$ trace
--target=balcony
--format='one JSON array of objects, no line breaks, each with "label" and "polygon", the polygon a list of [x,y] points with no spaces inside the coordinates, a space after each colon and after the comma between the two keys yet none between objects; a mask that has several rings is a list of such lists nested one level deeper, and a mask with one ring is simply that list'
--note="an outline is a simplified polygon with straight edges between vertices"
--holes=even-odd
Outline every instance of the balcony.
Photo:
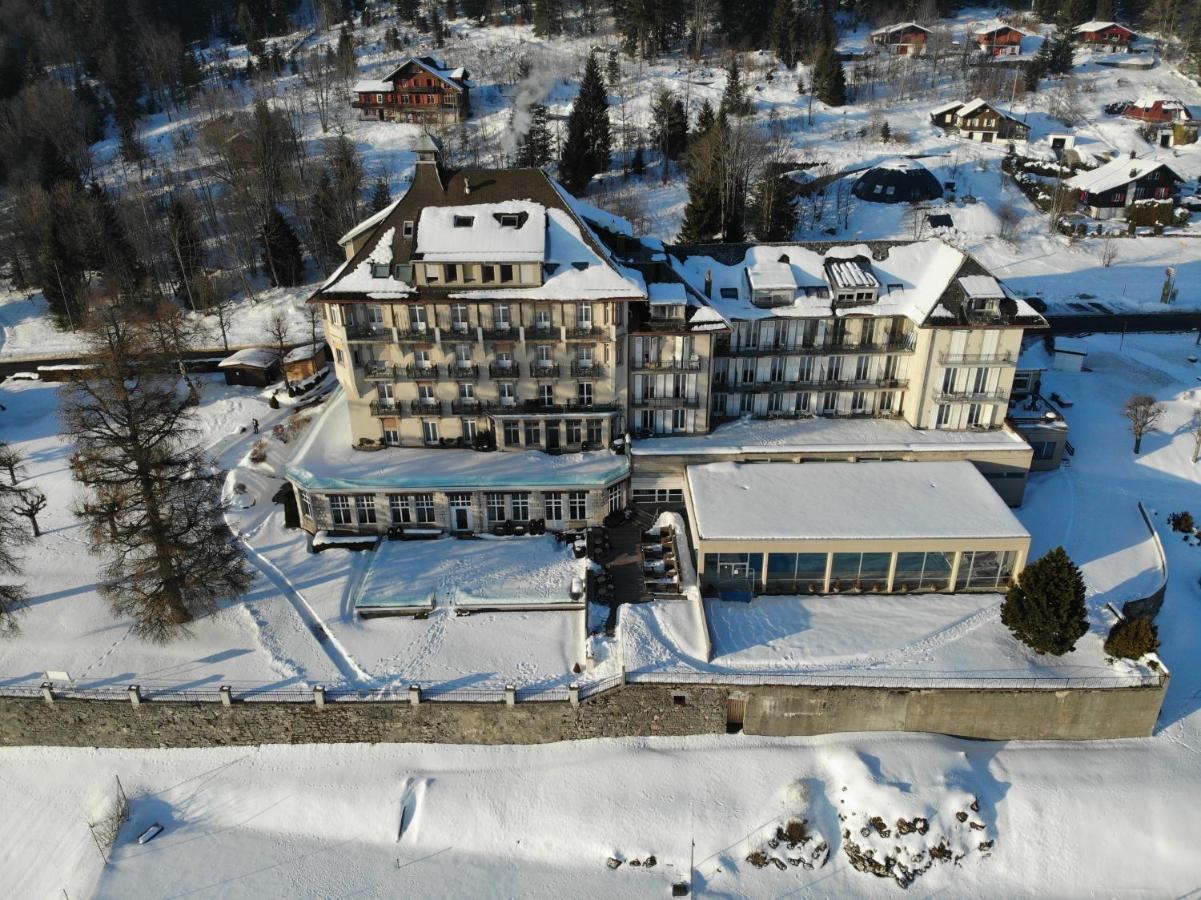
[{"label": "balcony", "polygon": [[488,370],[490,379],[515,379],[520,377],[520,364],[516,362],[511,362],[506,365],[494,362],[489,364]]},{"label": "balcony", "polygon": [[974,355],[968,354],[939,353],[939,364],[946,365],[1002,366],[1017,362],[1014,355],[1008,352],[1003,353],[985,354]]},{"label": "balcony", "polygon": [[788,346],[776,345],[757,347],[721,348],[715,355],[719,356],[736,357],[786,355],[832,355],[874,353],[913,353],[915,341],[913,337],[904,337],[885,341],[854,344],[846,341]]},{"label": "balcony", "polygon": [[750,393],[781,391],[825,391],[882,389],[882,390],[905,389],[908,385],[908,379],[890,378],[876,378],[874,379],[834,379],[820,380],[774,381],[767,382],[757,381],[730,383],[717,382],[714,386],[715,391]]},{"label": "balcony", "polygon": [[463,340],[474,340],[476,332],[475,328],[466,323],[454,322],[449,329],[443,329],[441,333],[444,338],[448,340],[462,339]]},{"label": "balcony", "polygon": [[483,337],[484,341],[517,341],[519,337],[519,330],[511,325],[505,326],[499,326],[495,325],[491,327],[482,329]]},{"label": "balcony", "polygon": [[700,406],[700,400],[696,397],[689,398],[683,397],[646,397],[632,401],[634,407],[668,408],[695,408]]},{"label": "balcony", "polygon": [[604,367],[598,363],[592,362],[584,362],[576,360],[571,363],[570,371],[573,377],[592,378],[599,378],[604,377]]},{"label": "balcony", "polygon": [[686,360],[677,360],[673,359],[663,360],[651,360],[647,359],[632,362],[632,368],[636,371],[700,371],[702,364],[699,356]]},{"label": "balcony", "polygon": [[1008,392],[1000,390],[976,390],[972,389],[956,390],[947,390],[939,389],[935,395],[935,399],[940,402],[970,402],[987,403],[1008,402]]},{"label": "balcony", "polygon": [[535,361],[530,367],[530,377],[537,378],[552,378],[557,379],[560,375],[560,366],[556,363],[544,363]]},{"label": "balcony", "polygon": [[479,366],[475,364],[457,362],[448,363],[447,370],[449,378],[464,380],[473,380],[478,378],[479,372]]},{"label": "balcony", "polygon": [[505,413],[538,415],[575,413],[579,414],[598,413],[611,413],[621,411],[621,407],[615,403],[606,403],[596,402],[586,405],[582,404],[578,401],[571,401],[567,403],[546,403],[535,399],[519,401],[512,405],[504,405],[493,410]]},{"label": "balcony", "polygon": [[416,380],[439,380],[441,372],[440,367],[436,365],[418,365],[410,364],[405,367],[405,373],[408,378]]},{"label": "balcony", "polygon": [[461,398],[451,402],[451,410],[453,415],[479,415],[489,411],[497,405],[495,403],[483,401],[476,398]]},{"label": "balcony", "polygon": [[374,401],[370,403],[370,411],[373,416],[399,416],[402,412],[402,404],[394,400],[390,401]]},{"label": "balcony", "polygon": [[344,325],[347,342],[392,342],[392,333],[391,329],[367,323],[349,323]]},{"label": "balcony", "polygon": [[364,377],[368,380],[374,380],[391,381],[396,380],[397,374],[397,367],[385,361],[375,360],[369,360],[364,363],[362,367]]},{"label": "balcony", "polygon": [[550,323],[536,323],[526,327],[525,334],[527,339],[548,339],[557,338],[558,334],[558,328]]},{"label": "balcony", "polygon": [[407,343],[431,343],[435,342],[435,334],[433,330],[421,328],[422,329],[406,329],[397,331],[397,341]]},{"label": "balcony", "polygon": [[410,402],[410,410],[413,415],[426,416],[439,416],[443,415],[443,405],[440,401],[434,400],[419,400],[421,399]]},{"label": "balcony", "polygon": [[607,337],[607,329],[603,326],[578,324],[566,329],[566,336],[568,340],[595,340]]}]

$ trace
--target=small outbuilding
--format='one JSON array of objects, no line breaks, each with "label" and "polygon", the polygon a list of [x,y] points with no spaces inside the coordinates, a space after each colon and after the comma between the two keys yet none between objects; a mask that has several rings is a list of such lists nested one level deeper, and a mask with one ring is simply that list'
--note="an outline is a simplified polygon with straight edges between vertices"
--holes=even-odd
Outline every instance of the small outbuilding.
[{"label": "small outbuilding", "polygon": [[1053,350],[1053,369],[1063,371],[1081,371],[1087,355],[1087,346],[1085,340],[1060,336],[1055,338]]},{"label": "small outbuilding", "polygon": [[852,194],[860,199],[880,203],[909,203],[940,199],[943,195],[943,187],[934,175],[917,161],[909,159],[897,159],[882,163],[866,171],[857,179],[852,188]]},{"label": "small outbuilding", "polygon": [[258,347],[250,347],[235,352],[218,364],[218,368],[223,372],[226,384],[265,387],[281,380],[281,368],[278,355],[273,349]]},{"label": "small outbuilding", "polygon": [[285,356],[283,362],[283,371],[286,378],[293,382],[303,381],[311,377],[329,364],[327,345],[324,340],[318,340],[316,344],[309,343],[303,344],[289,351]]}]

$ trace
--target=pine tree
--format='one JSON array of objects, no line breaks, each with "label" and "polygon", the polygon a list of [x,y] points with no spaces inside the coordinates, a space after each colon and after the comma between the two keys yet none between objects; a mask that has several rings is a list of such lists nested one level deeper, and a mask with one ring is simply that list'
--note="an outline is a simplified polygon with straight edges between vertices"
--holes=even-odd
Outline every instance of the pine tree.
[{"label": "pine tree", "polygon": [[582,194],[594,176],[607,170],[611,160],[611,137],[607,98],[599,66],[594,56],[590,55],[586,65],[579,93],[573,105],[567,121],[567,137],[564,143],[559,168],[560,178],[569,191],[577,195]]},{"label": "pine tree", "polygon": [[829,107],[842,107],[847,102],[845,76],[842,64],[833,45],[826,45],[819,51],[812,76],[814,94]]},{"label": "pine tree", "polygon": [[881,141],[886,143],[891,140],[891,128],[887,120],[884,120],[881,124],[879,131]]},{"label": "pine tree", "polygon": [[533,0],[533,21],[535,34],[541,36],[553,36],[561,33],[563,12],[562,7],[562,0]]},{"label": "pine tree", "polygon": [[420,5],[419,0],[395,0],[395,7],[398,18],[402,21],[409,23],[414,23],[420,13]]},{"label": "pine tree", "polygon": [[772,49],[782,64],[791,69],[796,63],[799,53],[799,19],[796,7],[792,0],[777,0],[772,16],[770,28],[770,40]]},{"label": "pine tree", "polygon": [[646,166],[643,148],[640,144],[636,148],[631,160],[629,168],[630,174],[641,177],[645,172]]},{"label": "pine tree", "polygon": [[532,104],[528,111],[530,123],[526,132],[519,140],[515,160],[515,166],[523,168],[542,168],[550,163],[552,156],[551,136],[548,124],[546,107],[541,104]]},{"label": "pine tree", "polygon": [[753,191],[751,207],[751,223],[756,239],[760,241],[778,242],[791,240],[798,224],[798,218],[793,195],[793,184],[788,177],[767,175],[758,181]]},{"label": "pine tree", "polygon": [[[215,610],[220,601],[244,592],[251,580],[240,548],[223,519],[220,495],[221,475],[191,442],[198,433],[187,411],[190,401],[179,389],[179,379],[157,354],[149,332],[116,303],[100,309],[85,333],[86,350],[96,366],[89,378],[72,381],[62,388],[62,414],[76,444],[71,466],[76,479],[91,495],[76,511],[85,522],[92,552],[106,559],[99,591],[118,614],[132,616],[135,635],[166,642],[198,614]],[[123,501],[115,510],[112,500],[119,495]]]},{"label": "pine tree", "polygon": [[371,212],[376,213],[381,211],[391,204],[392,201],[388,179],[383,175],[379,175],[375,181],[372,194],[368,205]]},{"label": "pine tree", "polygon": [[611,48],[608,52],[606,76],[610,90],[616,92],[620,86],[621,78],[621,69],[618,50]]},{"label": "pine tree", "polygon": [[191,204],[181,197],[175,197],[169,203],[167,209],[167,235],[171,250],[171,264],[176,281],[174,289],[176,296],[186,299],[192,309],[197,309],[196,281],[204,273],[204,249]]},{"label": "pine tree", "polygon": [[1019,640],[1040,654],[1062,655],[1072,650],[1077,642],[1088,630],[1084,580],[1079,570],[1061,545],[1026,567],[1008,591],[1001,612],[1001,620]]},{"label": "pine tree", "polygon": [[1049,44],[1048,53],[1046,57],[1046,71],[1051,74],[1062,75],[1071,71],[1074,63],[1073,57],[1074,49],[1070,31],[1065,31],[1058,34],[1049,41],[1044,41],[1044,47]]},{"label": "pine tree", "polygon": [[651,137],[663,161],[661,177],[665,184],[668,176],[668,160],[678,160],[687,149],[688,139],[688,129],[687,116],[682,102],[667,87],[658,89],[652,100],[651,109]]},{"label": "pine tree", "polygon": [[260,238],[264,268],[272,284],[276,286],[297,286],[303,279],[304,264],[299,241],[292,227],[287,221],[278,207],[272,207],[262,227]]},{"label": "pine tree", "polygon": [[709,101],[705,99],[698,113],[694,136],[698,138],[708,133],[716,121],[716,115]]},{"label": "pine tree", "polygon": [[722,229],[722,219],[720,165],[722,129],[714,124],[702,135],[693,141],[688,153],[688,167],[689,175],[688,190],[689,198],[678,240],[682,243],[698,243],[712,240]]},{"label": "pine tree", "polygon": [[747,115],[752,112],[752,106],[742,82],[740,69],[736,57],[733,57],[727,69],[727,80],[719,107],[719,115],[729,117],[738,117]]}]

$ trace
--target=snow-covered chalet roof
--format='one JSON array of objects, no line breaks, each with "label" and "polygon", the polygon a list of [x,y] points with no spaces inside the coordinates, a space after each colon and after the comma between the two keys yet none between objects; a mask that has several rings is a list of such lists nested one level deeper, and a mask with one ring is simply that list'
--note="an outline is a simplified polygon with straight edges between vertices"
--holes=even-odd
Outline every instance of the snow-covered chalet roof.
[{"label": "snow-covered chalet roof", "polygon": [[686,467],[697,540],[800,541],[841,540],[943,540],[1029,538],[1029,534],[979,470],[969,461],[885,461],[873,462],[744,463],[720,462]]},{"label": "snow-covered chalet roof", "polygon": [[355,82],[352,88],[352,92],[357,93],[385,93],[393,90],[393,85],[390,81],[374,79],[366,79]]},{"label": "snow-covered chalet roof", "polygon": [[1162,167],[1166,169],[1177,177],[1181,178],[1178,172],[1161,159],[1155,157],[1133,158],[1121,156],[1095,169],[1080,173],[1065,181],[1069,187],[1090,193],[1101,193],[1118,188],[1131,182],[1140,179]]},{"label": "snow-covered chalet roof", "polygon": [[919,30],[927,33],[931,30],[913,21],[907,21],[899,23],[885,26],[875,29],[870,32],[871,35],[883,35],[902,30]]},{"label": "snow-covered chalet roof", "polygon": [[1131,29],[1118,23],[1111,21],[1091,20],[1076,26],[1073,30],[1076,33],[1087,33],[1101,31],[1114,27],[1133,33]]},{"label": "snow-covered chalet roof", "polygon": [[266,370],[272,367],[276,362],[278,358],[277,352],[269,348],[255,347],[249,347],[235,352],[221,361],[218,365],[220,369],[238,367],[253,368]]}]

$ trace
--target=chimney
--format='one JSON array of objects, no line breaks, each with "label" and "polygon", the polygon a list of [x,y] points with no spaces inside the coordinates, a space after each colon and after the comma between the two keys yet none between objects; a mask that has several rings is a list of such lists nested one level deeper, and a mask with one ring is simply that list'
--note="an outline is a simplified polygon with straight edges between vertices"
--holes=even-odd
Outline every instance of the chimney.
[{"label": "chimney", "polygon": [[704,292],[706,297],[711,297],[712,287],[712,273],[711,269],[706,271],[704,287]]},{"label": "chimney", "polygon": [[463,184],[464,188],[464,193],[468,195],[471,193],[471,187],[469,179],[465,175]]}]

